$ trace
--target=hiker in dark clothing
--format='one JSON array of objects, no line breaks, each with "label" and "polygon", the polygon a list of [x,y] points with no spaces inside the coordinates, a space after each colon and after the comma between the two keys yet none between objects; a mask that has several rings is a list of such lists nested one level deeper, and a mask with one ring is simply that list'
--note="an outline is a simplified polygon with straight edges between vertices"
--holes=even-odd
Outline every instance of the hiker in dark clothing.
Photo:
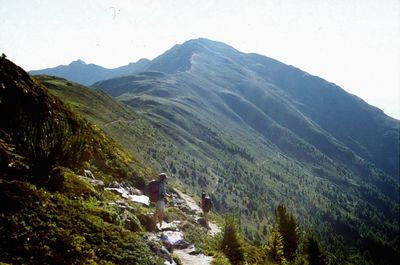
[{"label": "hiker in dark clothing", "polygon": [[200,206],[203,212],[206,227],[209,228],[208,218],[208,214],[211,209],[212,209],[213,205],[210,197],[205,195],[205,193],[203,190],[201,197]]},{"label": "hiker in dark clothing", "polygon": [[155,223],[159,222],[161,228],[164,215],[165,203],[165,199],[167,195],[166,190],[166,182],[167,176],[164,172],[159,175],[158,186],[158,194],[156,203],[156,211],[154,215],[155,221]]}]

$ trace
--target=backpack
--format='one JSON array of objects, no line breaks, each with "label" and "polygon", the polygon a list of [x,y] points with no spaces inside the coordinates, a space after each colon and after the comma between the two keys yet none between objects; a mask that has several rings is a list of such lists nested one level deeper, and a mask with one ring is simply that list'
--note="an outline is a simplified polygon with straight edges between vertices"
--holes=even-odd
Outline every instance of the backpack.
[{"label": "backpack", "polygon": [[158,200],[158,194],[159,184],[157,180],[152,180],[149,184],[149,188],[148,186],[149,192],[149,198],[151,202],[157,202]]},{"label": "backpack", "polygon": [[203,206],[203,210],[204,212],[208,212],[212,209],[213,205],[211,198],[207,196],[206,198],[205,196],[204,202],[202,206]]}]

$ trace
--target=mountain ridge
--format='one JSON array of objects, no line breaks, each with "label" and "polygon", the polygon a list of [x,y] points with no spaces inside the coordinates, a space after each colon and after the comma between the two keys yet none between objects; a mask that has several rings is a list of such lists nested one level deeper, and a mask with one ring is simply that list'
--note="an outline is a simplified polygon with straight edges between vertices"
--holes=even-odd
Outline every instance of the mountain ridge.
[{"label": "mountain ridge", "polygon": [[[367,192],[364,185],[354,194],[355,188],[359,185],[357,179],[352,180],[342,176],[333,178],[328,168],[322,168],[317,165],[312,169],[317,178],[304,170],[304,166],[281,153],[273,144],[263,140],[255,145],[269,151],[261,153],[265,160],[260,161],[254,152],[253,144],[248,141],[245,147],[240,141],[235,143],[222,136],[213,128],[206,127],[206,124],[196,124],[196,135],[183,134],[171,124],[164,124],[158,115],[166,112],[153,112],[149,115],[142,116],[144,109],[134,108],[142,118],[149,121],[157,132],[151,131],[134,121],[138,118],[130,118],[121,112],[122,117],[114,116],[101,122],[94,121],[97,126],[122,143],[126,147],[141,157],[144,161],[171,174],[174,180],[180,180],[183,186],[196,193],[197,187],[208,189],[218,211],[226,212],[231,211],[240,216],[242,231],[254,240],[246,220],[258,220],[259,213],[265,215],[258,225],[259,229],[258,234],[262,239],[263,231],[269,227],[266,220],[271,220],[276,203],[284,201],[295,212],[303,230],[308,230],[310,220],[314,220],[312,227],[316,231],[324,230],[320,238],[330,237],[336,233],[345,235],[346,240],[357,238],[359,212],[361,208],[371,215],[375,210],[355,194]],[[69,86],[67,80],[62,81],[39,77],[41,81],[61,98],[74,105],[78,100],[70,96],[71,89],[82,95],[91,94],[87,98],[97,99],[99,91],[88,88]],[[115,103],[104,105],[92,100],[88,105],[88,109],[80,104],[75,106],[87,117],[96,116]],[[389,213],[397,206],[383,201],[379,207],[380,211]],[[299,204],[290,201],[291,193],[300,194],[309,194],[311,201],[302,196],[297,197]],[[374,222],[369,221],[370,233],[376,233]],[[334,252],[346,253],[340,245],[334,247]],[[240,194],[240,199],[235,202],[231,209],[230,202],[236,198],[235,194]],[[383,217],[381,225],[387,228],[388,220]],[[242,193],[244,183],[252,188]],[[318,205],[322,203],[330,206],[324,210]],[[326,194],[331,202],[326,201],[320,194]],[[249,130],[240,137],[249,138]],[[185,127],[185,122],[179,122],[181,129]],[[329,240],[324,243],[330,245],[336,241]],[[171,120],[176,120],[177,116],[170,115]],[[305,223],[304,215],[311,219]],[[359,242],[375,242],[364,239]],[[371,199],[375,197],[374,192],[370,193]],[[381,235],[382,239],[387,242],[386,236]],[[196,150],[187,144],[196,145]],[[335,228],[335,232],[329,229],[331,226]],[[334,185],[329,184],[330,177]],[[348,220],[353,220],[349,227]],[[306,207],[305,213],[300,209]],[[114,115],[121,111],[115,110]],[[319,216],[322,209],[323,215]],[[365,232],[360,233],[365,237]],[[333,190],[329,191],[326,186]],[[227,167],[225,171],[220,170]],[[364,216],[368,220],[373,220]],[[379,256],[376,251],[375,256]],[[261,199],[260,194],[264,195]]]},{"label": "mountain ridge", "polygon": [[[262,240],[265,231],[270,232],[274,206],[282,200],[293,209],[301,225],[310,229],[315,229],[324,240],[332,243],[331,250],[340,249],[333,242],[345,242],[346,246],[365,250],[378,262],[380,254],[370,247],[398,242],[399,178],[398,174],[399,122],[334,84],[265,56],[242,53],[224,45],[214,48],[215,43],[193,40],[188,44],[176,45],[160,57],[143,72],[97,82],[92,86],[113,96],[119,101],[131,107],[159,131],[164,138],[152,146],[141,146],[139,151],[144,159],[161,168],[166,164],[180,182],[194,192],[205,190],[212,195],[216,210],[221,212],[234,211],[240,217],[242,229],[248,238],[255,241]],[[140,135],[130,136],[125,125],[114,123],[113,136],[121,141],[140,142]],[[106,126],[102,126],[105,131],[111,130]]]},{"label": "mountain ridge", "polygon": [[[199,46],[204,47],[204,42],[211,43],[208,49],[213,48],[216,43],[230,52],[222,58],[218,58],[213,61],[208,59],[215,59],[215,52],[210,56],[208,52],[205,56],[205,68],[213,73],[218,73],[222,67],[226,67],[228,71],[233,67],[238,65],[237,61],[249,63],[250,67],[246,69],[235,70],[229,77],[239,73],[231,82],[236,82],[231,87],[230,93],[239,94],[256,106],[262,105],[265,113],[275,111],[275,115],[279,110],[273,110],[271,105],[279,107],[277,100],[284,101],[292,108],[282,110],[292,114],[295,109],[300,115],[290,115],[296,120],[301,115],[308,118],[304,121],[313,121],[314,125],[318,124],[319,129],[327,132],[346,145],[350,145],[357,151],[356,153],[376,162],[379,167],[395,169],[388,171],[393,177],[398,175],[399,170],[396,166],[396,156],[390,162],[381,161],[377,158],[382,156],[382,151],[376,145],[367,147],[370,151],[365,152],[366,141],[357,141],[356,133],[360,130],[353,126],[351,137],[347,140],[346,136],[340,134],[336,128],[342,126],[340,123],[347,124],[354,124],[360,127],[362,123],[366,124],[371,123],[369,130],[375,130],[374,120],[385,119],[388,126],[396,130],[396,120],[385,115],[380,110],[375,109],[357,97],[348,93],[338,86],[318,77],[310,75],[294,67],[258,55],[254,63],[254,55],[242,54],[229,46],[221,43],[201,39],[188,41],[181,45],[175,46],[154,60],[147,70],[164,72],[168,74],[175,74],[178,78],[180,73],[190,71],[188,61],[197,54]],[[272,80],[274,84],[285,89],[270,89],[268,93],[273,94],[269,98],[268,105],[255,96],[268,97],[257,85],[262,82],[261,78],[266,81],[260,86],[272,86],[268,81]],[[284,127],[288,125],[288,116],[282,114],[280,119],[277,114],[273,120]],[[181,57],[171,63],[170,57],[179,50],[183,50],[179,53],[186,55],[182,62],[178,61]],[[396,145],[386,144],[384,148],[392,148],[390,153],[396,153]],[[224,86],[224,80],[220,81],[216,78],[216,86]],[[231,95],[223,94],[226,100],[234,100]],[[249,74],[252,79],[255,72],[259,80],[249,80]],[[255,69],[254,65],[261,62],[265,64]],[[289,69],[284,75],[280,72],[282,68]],[[203,77],[212,80],[213,76],[204,75]],[[246,87],[254,87],[247,94]],[[185,66],[181,68],[175,68],[176,64]],[[361,122],[357,121],[366,117],[368,119]],[[340,106],[332,111],[334,105]],[[190,68],[195,67],[190,61]],[[204,73],[196,72],[197,76]],[[279,98],[273,95],[275,91]],[[358,106],[356,110],[351,106]],[[376,156],[370,155],[378,152]],[[161,66],[161,62],[167,63]],[[290,83],[288,76],[291,76]],[[320,115],[322,110],[324,115]],[[292,126],[292,130],[297,129]],[[217,51],[221,50],[220,46]]]}]

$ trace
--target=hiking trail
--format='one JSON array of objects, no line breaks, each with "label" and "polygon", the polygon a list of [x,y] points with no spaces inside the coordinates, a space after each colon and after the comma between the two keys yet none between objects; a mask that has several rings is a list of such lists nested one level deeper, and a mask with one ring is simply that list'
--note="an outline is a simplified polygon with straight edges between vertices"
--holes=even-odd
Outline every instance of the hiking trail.
[{"label": "hiking trail", "polygon": [[[161,228],[158,223],[156,232],[147,232],[144,237],[149,241],[154,243],[154,247],[152,249],[156,254],[165,260],[164,265],[176,265],[172,258],[172,253],[178,257],[183,265],[210,265],[213,260],[213,256],[207,256],[199,252],[194,245],[185,241],[182,229],[184,222],[178,221],[177,220],[168,223],[163,221]],[[189,220],[188,221],[195,225],[202,226],[202,212],[198,203],[196,203],[194,199],[181,191],[174,189],[171,202],[169,203],[170,207],[175,207],[181,210],[185,213]],[[150,203],[148,198],[146,195],[142,195],[139,191],[130,187],[125,187],[119,183],[115,183],[104,189],[117,193],[122,197],[126,199],[142,205],[148,207]],[[222,231],[219,226],[211,221],[209,221],[209,229],[204,228],[205,233],[213,236]]]}]

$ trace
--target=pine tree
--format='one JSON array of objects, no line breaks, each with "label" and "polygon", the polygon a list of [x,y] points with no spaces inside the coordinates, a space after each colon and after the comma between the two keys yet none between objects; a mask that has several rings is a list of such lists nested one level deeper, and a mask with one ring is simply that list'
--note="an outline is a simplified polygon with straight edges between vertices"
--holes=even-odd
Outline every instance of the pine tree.
[{"label": "pine tree", "polygon": [[310,265],[326,265],[327,263],[327,259],[326,255],[321,248],[321,247],[318,241],[313,234],[309,234],[305,242],[305,253],[307,257],[309,264]]},{"label": "pine tree", "polygon": [[226,217],[225,222],[223,237],[221,244],[221,251],[223,252],[233,265],[239,265],[244,263],[244,251],[243,246],[241,240],[239,236],[237,225],[234,217]]},{"label": "pine tree", "polygon": [[296,222],[292,214],[288,213],[287,209],[281,204],[276,208],[275,213],[278,223],[279,230],[282,236],[283,241],[283,245],[284,255],[286,259],[290,261],[294,260],[296,250],[297,250],[299,242],[299,238],[298,227]]},{"label": "pine tree", "polygon": [[275,263],[282,265],[287,264],[287,262],[284,256],[284,253],[283,238],[281,234],[278,226],[276,226],[272,231],[268,239],[267,245],[265,247],[266,255],[268,259],[269,260]]}]

